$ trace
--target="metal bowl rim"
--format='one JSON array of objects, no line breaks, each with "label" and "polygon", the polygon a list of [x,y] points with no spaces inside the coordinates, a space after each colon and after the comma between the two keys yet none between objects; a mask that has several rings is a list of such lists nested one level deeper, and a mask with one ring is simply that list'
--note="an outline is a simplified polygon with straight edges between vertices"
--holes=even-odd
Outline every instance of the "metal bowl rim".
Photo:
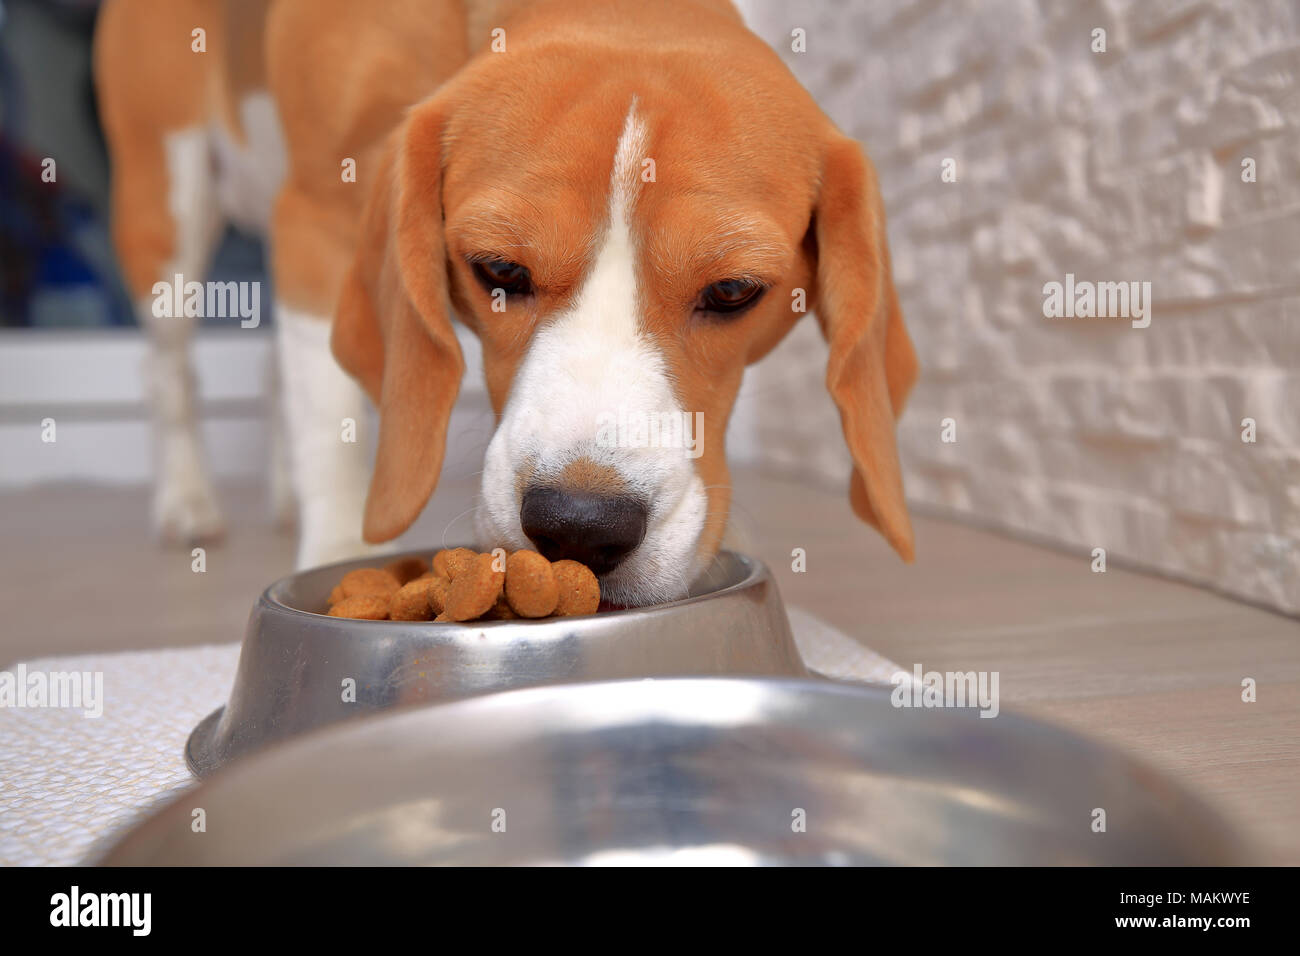
[{"label": "metal bowl rim", "polygon": [[194,776],[201,780],[205,779],[221,768],[222,762],[213,760],[214,734],[227,705],[223,703],[207,715],[195,726],[187,737],[184,749],[184,756],[187,767]]}]

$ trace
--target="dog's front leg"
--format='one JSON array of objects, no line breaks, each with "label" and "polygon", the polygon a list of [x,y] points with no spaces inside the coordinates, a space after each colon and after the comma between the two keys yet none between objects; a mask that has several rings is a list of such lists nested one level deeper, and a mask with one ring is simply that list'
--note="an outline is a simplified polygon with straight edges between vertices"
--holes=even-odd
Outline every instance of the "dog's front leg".
[{"label": "dog's front leg", "polygon": [[289,462],[299,508],[299,541],[297,567],[304,568],[378,551],[361,540],[361,527],[369,476],[368,448],[364,438],[367,404],[360,386],[339,367],[330,350],[330,320],[279,304],[276,315],[277,343]]},{"label": "dog's front leg", "polygon": [[[119,255],[139,272],[151,271],[159,280],[150,296],[137,299],[137,317],[147,334],[148,348],[143,368],[153,419],[155,454],[155,483],[152,519],[156,533],[167,543],[189,546],[221,539],[225,528],[203,451],[198,412],[198,388],[191,355],[191,342],[198,319],[178,307],[180,294],[177,283],[203,280],[223,224],[216,208],[206,131],[198,128],[170,133],[147,144],[158,152],[166,173],[167,189],[138,190],[143,199],[133,212],[138,239],[127,227],[119,227]],[[127,193],[147,170],[130,167],[118,171],[116,188]]]},{"label": "dog's front leg", "polygon": [[150,301],[140,304],[137,311],[148,332],[148,347],[143,370],[154,420],[155,474],[152,520],[156,532],[165,543],[189,546],[218,540],[223,536],[225,526],[207,470],[199,429],[196,380],[190,357],[190,344],[195,320],[185,317],[153,317]]}]

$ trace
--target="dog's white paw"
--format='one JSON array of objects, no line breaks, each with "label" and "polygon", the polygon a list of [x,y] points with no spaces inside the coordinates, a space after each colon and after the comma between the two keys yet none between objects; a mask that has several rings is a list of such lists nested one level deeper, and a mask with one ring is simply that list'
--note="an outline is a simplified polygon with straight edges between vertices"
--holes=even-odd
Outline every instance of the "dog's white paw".
[{"label": "dog's white paw", "polygon": [[216,543],[224,537],[226,526],[212,489],[205,480],[197,484],[164,479],[155,489],[153,507],[153,524],[157,537],[167,546],[190,546]]},{"label": "dog's white paw", "polygon": [[214,543],[224,536],[226,527],[214,490],[203,464],[197,436],[186,432],[162,434],[161,439],[159,469],[153,497],[152,522],[157,537],[168,546],[189,546]]}]

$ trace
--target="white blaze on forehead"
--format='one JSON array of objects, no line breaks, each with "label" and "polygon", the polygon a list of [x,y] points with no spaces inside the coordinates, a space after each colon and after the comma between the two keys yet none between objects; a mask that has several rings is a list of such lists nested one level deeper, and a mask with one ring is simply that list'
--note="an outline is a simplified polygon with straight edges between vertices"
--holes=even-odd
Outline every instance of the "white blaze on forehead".
[{"label": "white blaze on forehead", "polygon": [[692,461],[680,448],[604,447],[598,441],[601,423],[621,413],[654,417],[682,414],[664,358],[642,326],[638,279],[638,251],[630,224],[648,143],[648,130],[637,114],[635,99],[623,125],[614,154],[606,223],[597,240],[598,252],[573,304],[536,331],[527,354],[516,375],[503,417],[487,453],[483,479],[483,505],[478,516],[483,545],[529,546],[519,524],[520,498],[515,478],[526,462],[540,478],[553,477],[575,458],[586,457],[616,469],[631,493],[643,498],[649,509],[649,523],[644,543],[602,582],[606,598],[624,603],[648,603],[679,596],[695,572],[695,552],[708,502]]},{"label": "white blaze on forehead", "polygon": [[512,391],[521,414],[519,421],[547,445],[536,449],[539,467],[559,469],[572,458],[587,455],[617,466],[620,458],[628,484],[652,498],[658,484],[657,477],[627,463],[628,454],[579,448],[594,441],[601,416],[615,414],[621,406],[664,412],[678,408],[662,356],[642,329],[636,247],[630,225],[631,211],[640,185],[639,168],[646,149],[647,130],[637,114],[635,99],[625,119],[615,151],[606,219],[593,264],[571,306],[537,333]]},{"label": "white blaze on forehead", "polygon": [[589,334],[597,335],[608,344],[627,344],[639,338],[640,328],[637,304],[639,299],[635,249],[630,228],[631,209],[639,186],[639,169],[646,149],[647,133],[644,123],[637,117],[635,98],[625,120],[615,153],[611,176],[608,221],[596,260],[572,309],[572,318],[581,322]]},{"label": "white blaze on forehead", "polygon": [[648,132],[645,124],[637,114],[637,106],[635,97],[625,120],[615,154],[611,183],[610,213],[612,218],[617,217],[626,221],[633,200],[641,182],[640,176],[642,165],[646,157],[648,141]]}]

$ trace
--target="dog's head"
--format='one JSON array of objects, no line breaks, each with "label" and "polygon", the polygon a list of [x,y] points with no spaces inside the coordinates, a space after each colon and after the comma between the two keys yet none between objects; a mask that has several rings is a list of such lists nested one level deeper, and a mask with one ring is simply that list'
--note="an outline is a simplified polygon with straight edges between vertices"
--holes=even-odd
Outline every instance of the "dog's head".
[{"label": "dog's head", "polygon": [[916,374],[916,362],[892,286],[884,219],[873,169],[856,143],[839,133],[765,44],[721,15],[716,22],[693,24],[690,37],[641,35],[626,46],[594,27],[562,40],[530,43],[528,31],[513,31],[508,53],[483,53],[436,95],[414,108],[391,138],[368,205],[356,258],[341,295],[333,335],[334,354],[374,397],[382,416],[378,455],[365,515],[366,539],[387,541],[411,525],[436,486],[463,362],[450,321],[451,310],[481,338],[487,386],[499,423],[486,455],[478,520],[481,547],[535,547],[552,558],[575,557],[598,570],[606,600],[637,605],[679,597],[719,547],[730,503],[724,432],[745,366],[768,353],[803,313],[814,307],[830,347],[827,381],[853,459],[850,502],[909,561],[913,546],[894,439],[895,419]]}]

